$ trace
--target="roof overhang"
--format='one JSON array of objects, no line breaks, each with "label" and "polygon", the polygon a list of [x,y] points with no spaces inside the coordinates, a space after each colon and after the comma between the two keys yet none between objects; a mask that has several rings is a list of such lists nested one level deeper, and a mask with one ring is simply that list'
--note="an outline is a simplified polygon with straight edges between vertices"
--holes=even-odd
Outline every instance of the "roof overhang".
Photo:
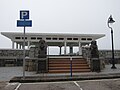
[{"label": "roof overhang", "polygon": [[[96,40],[105,36],[105,34],[77,34],[63,33],[27,33],[26,32],[25,37],[28,37],[28,41],[30,41],[30,38],[33,37],[42,37],[47,38],[48,37],[55,38],[53,37],[62,38],[72,38],[70,37],[74,38],[78,38],[80,40],[82,38],[92,38],[92,40]],[[23,42],[23,40],[17,40],[19,41],[15,40],[15,37],[22,37],[25,35],[23,33],[15,32],[2,32],[0,33],[13,41],[18,42]],[[50,45],[52,41],[52,44],[54,42],[55,43],[60,41],[58,40],[46,40]],[[90,41],[83,41],[83,43],[89,43],[92,41],[88,40]],[[68,40],[68,42],[75,42],[73,41],[75,40],[70,40],[72,41]],[[33,41],[38,42],[37,38],[36,40],[32,40],[33,42],[35,42]],[[76,42],[78,42],[78,41],[74,41]]]},{"label": "roof overhang", "polygon": [[[56,36],[69,37],[92,37],[96,39],[97,39],[101,38],[105,36],[105,34],[76,34],[62,33],[26,33],[26,36]],[[23,33],[13,32],[1,32],[1,34],[9,38],[10,39],[11,39],[15,36],[23,36]]]}]

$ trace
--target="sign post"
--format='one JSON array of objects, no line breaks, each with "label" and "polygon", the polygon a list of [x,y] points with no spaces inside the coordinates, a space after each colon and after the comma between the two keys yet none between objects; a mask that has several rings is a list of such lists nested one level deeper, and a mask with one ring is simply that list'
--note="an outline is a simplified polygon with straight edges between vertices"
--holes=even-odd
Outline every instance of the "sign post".
[{"label": "sign post", "polygon": [[27,10],[21,10],[20,13],[20,20],[17,20],[17,27],[24,27],[24,34],[23,32],[24,36],[23,47],[23,79],[25,79],[25,27],[32,27],[32,20],[29,20],[29,11]]},{"label": "sign post", "polygon": [[23,79],[25,79],[25,25],[24,27],[24,36],[23,49]]}]

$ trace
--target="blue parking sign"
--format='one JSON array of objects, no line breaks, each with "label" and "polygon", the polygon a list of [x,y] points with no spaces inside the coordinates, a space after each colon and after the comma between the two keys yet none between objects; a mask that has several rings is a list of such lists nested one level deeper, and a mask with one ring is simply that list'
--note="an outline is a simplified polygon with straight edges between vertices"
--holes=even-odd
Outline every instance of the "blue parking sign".
[{"label": "blue parking sign", "polygon": [[21,20],[17,20],[17,27],[32,27],[32,20],[23,21]]},{"label": "blue parking sign", "polygon": [[20,19],[29,19],[29,11],[27,10],[21,10],[20,13]]},{"label": "blue parking sign", "polygon": [[32,20],[29,20],[29,10],[20,10],[20,20],[17,20],[17,27],[32,27]]}]

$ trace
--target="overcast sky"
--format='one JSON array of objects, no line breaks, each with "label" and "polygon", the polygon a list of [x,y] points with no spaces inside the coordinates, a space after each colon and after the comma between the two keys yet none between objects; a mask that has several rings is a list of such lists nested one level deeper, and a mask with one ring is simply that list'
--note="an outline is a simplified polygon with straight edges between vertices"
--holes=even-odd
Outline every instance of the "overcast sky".
[{"label": "overcast sky", "polygon": [[[114,39],[115,49],[120,49],[120,0],[0,0],[0,32],[23,32],[23,28],[17,27],[16,28],[16,23],[18,19],[19,21],[19,11],[22,10],[29,10],[30,12],[30,18],[33,22],[33,27],[26,28],[26,32],[43,33],[68,33],[87,34],[103,34],[107,35],[105,37],[98,40],[98,48],[101,49],[111,49],[111,43],[110,30],[107,26],[107,20],[110,14],[112,14],[116,22],[112,25],[112,26],[114,30]],[[11,41],[7,38],[1,35],[0,36],[0,48],[11,48]]]}]

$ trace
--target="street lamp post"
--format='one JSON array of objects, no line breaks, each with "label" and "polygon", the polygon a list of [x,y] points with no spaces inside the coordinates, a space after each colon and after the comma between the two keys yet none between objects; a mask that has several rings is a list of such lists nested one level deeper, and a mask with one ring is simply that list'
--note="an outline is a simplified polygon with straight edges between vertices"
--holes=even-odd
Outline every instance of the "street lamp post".
[{"label": "street lamp post", "polygon": [[114,56],[114,48],[113,35],[113,31],[112,26],[111,28],[109,24],[111,24],[115,22],[112,17],[112,16],[111,14],[109,18],[108,19],[108,23],[107,21],[108,26],[111,30],[111,35],[112,47],[112,65],[111,69],[116,69]]}]

